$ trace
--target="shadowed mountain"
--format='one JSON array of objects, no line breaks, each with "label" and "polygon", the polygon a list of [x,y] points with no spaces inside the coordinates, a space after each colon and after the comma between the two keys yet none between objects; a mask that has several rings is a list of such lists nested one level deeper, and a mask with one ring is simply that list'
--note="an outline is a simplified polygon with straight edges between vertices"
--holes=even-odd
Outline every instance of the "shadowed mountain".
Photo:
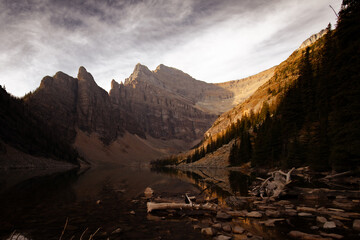
[{"label": "shadowed mountain", "polygon": [[24,101],[37,116],[54,128],[57,128],[68,141],[72,142],[82,156],[94,163],[105,162],[128,163],[143,158],[147,161],[165,154],[174,153],[188,149],[199,142],[203,135],[220,113],[230,109],[249,95],[260,85],[273,75],[273,68],[252,77],[227,83],[211,84],[197,80],[182,71],[161,64],[152,72],[145,66],[137,64],[132,74],[122,84],[112,80],[109,94],[97,85],[93,77],[81,66],[76,79],[61,72],[56,73],[53,77],[46,76],[41,82],[40,87],[32,93],[24,97]]}]

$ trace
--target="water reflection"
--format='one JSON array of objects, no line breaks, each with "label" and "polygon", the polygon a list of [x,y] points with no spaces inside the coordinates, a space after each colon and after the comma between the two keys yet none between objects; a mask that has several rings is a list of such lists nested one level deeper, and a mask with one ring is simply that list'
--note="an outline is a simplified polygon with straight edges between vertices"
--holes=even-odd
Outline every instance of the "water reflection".
[{"label": "water reflection", "polygon": [[201,191],[207,193],[205,194],[211,198],[217,198],[221,204],[226,204],[226,199],[230,196],[248,196],[248,190],[251,183],[252,178],[249,176],[239,171],[230,170],[222,169],[187,169],[165,168],[153,168],[152,171],[173,176],[192,183],[199,187]]},{"label": "water reflection", "polygon": [[230,188],[231,188],[234,195],[237,196],[248,196],[248,191],[250,183],[251,185],[250,176],[244,174],[238,171],[229,171],[228,179],[229,179]]},{"label": "water reflection", "polygon": [[[41,172],[29,170],[0,172],[0,239],[6,239],[15,230],[30,239],[58,239],[66,219],[69,218],[69,223],[65,239],[70,239],[74,233],[75,239],[79,239],[79,235],[88,227],[88,233],[93,232],[101,225],[103,233],[114,231],[114,227],[121,225],[123,229],[129,229],[129,231],[123,233],[124,237],[127,233],[134,234],[130,229],[139,224],[143,224],[142,230],[138,233],[138,237],[128,237],[143,239],[147,230],[149,236],[144,239],[156,237],[156,232],[152,232],[153,226],[146,224],[146,205],[140,206],[141,210],[134,208],[133,199],[139,199],[145,188],[150,187],[158,193],[166,192],[176,194],[187,192],[199,193],[199,189],[193,185],[183,181],[177,177],[167,174],[152,172],[147,169],[137,168],[114,167],[110,168],[96,168],[85,171],[73,170],[65,172]],[[142,211],[143,215],[129,215],[130,210]]]}]

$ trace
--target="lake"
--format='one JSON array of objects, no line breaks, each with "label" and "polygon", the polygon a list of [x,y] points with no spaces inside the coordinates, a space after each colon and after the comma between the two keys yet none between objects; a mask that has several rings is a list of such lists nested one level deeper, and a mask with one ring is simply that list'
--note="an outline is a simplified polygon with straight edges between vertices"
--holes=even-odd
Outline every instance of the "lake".
[{"label": "lake", "polygon": [[[246,197],[254,176],[248,176],[240,172],[221,169],[194,169],[190,170],[137,168],[121,167],[102,168],[98,167],[84,170],[72,170],[64,172],[51,172],[47,170],[14,170],[1,172],[0,183],[0,239],[7,239],[15,231],[15,236],[19,239],[60,239],[81,239],[90,239],[93,234],[95,239],[212,239],[201,234],[200,230],[217,222],[214,214],[195,211],[169,211],[164,214],[147,214],[146,203],[149,200],[144,198],[144,191],[148,186],[153,189],[155,198],[159,198],[177,201],[182,200],[185,193],[205,199],[216,199],[218,205],[227,208],[231,196]],[[266,239],[288,239],[286,234],[293,223],[298,229],[308,228],[315,223],[308,220],[300,221],[296,217],[291,219],[292,223],[283,221],[272,228],[265,227],[258,222],[261,220],[246,218],[233,218],[231,223],[233,227],[237,225],[256,235],[262,236]],[[62,234],[66,222],[66,230]]]}]

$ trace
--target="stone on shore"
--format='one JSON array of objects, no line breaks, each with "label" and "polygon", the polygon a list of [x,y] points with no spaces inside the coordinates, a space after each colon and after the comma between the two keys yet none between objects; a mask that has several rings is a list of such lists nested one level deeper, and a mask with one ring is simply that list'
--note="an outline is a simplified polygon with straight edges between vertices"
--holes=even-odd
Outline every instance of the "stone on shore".
[{"label": "stone on shore", "polygon": [[231,237],[223,235],[218,235],[218,236],[213,239],[216,240],[229,240],[233,237]]},{"label": "stone on shore", "polygon": [[215,233],[215,231],[210,227],[206,228],[203,228],[201,229],[201,233],[208,236],[213,236]]},{"label": "stone on shore", "polygon": [[321,216],[317,216],[316,219],[316,221],[323,224],[327,222],[327,219],[326,218]]},{"label": "stone on shore", "polygon": [[257,211],[253,211],[248,213],[247,212],[246,217],[257,218],[261,218],[262,217],[262,213],[261,213]]},{"label": "stone on shore", "polygon": [[225,220],[229,220],[233,217],[232,216],[224,212],[220,211],[218,212],[217,213],[216,218],[218,219]]},{"label": "stone on shore", "polygon": [[360,219],[355,219],[353,223],[353,229],[357,231],[360,231]]},{"label": "stone on shore", "polygon": [[221,229],[222,227],[221,223],[216,223],[211,226],[215,229]]},{"label": "stone on shore", "polygon": [[233,229],[233,233],[237,234],[241,234],[244,233],[245,229],[239,226],[235,226]]},{"label": "stone on shore", "polygon": [[268,210],[265,211],[265,215],[269,217],[275,217],[275,218],[280,216],[280,212],[278,211],[268,209]]},{"label": "stone on shore", "polygon": [[232,229],[230,225],[228,224],[226,224],[222,226],[223,231],[227,232],[231,232]]},{"label": "stone on shore", "polygon": [[324,229],[331,229],[336,228],[336,225],[334,221],[327,221],[329,222],[325,222],[323,226]]}]

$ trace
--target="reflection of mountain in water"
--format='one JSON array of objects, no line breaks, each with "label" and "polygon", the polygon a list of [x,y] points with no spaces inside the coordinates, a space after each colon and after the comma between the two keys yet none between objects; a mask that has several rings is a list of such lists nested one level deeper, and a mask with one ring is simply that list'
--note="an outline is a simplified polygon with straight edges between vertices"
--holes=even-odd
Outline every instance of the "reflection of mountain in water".
[{"label": "reflection of mountain in water", "polygon": [[161,168],[156,169],[151,169],[157,172],[168,174],[192,183],[199,187],[202,191],[211,198],[217,198],[221,204],[226,204],[226,199],[230,196],[248,196],[248,187],[251,183],[251,178],[247,175],[239,171],[232,171],[225,169],[207,169],[203,168],[193,169],[189,170],[189,169]]}]

